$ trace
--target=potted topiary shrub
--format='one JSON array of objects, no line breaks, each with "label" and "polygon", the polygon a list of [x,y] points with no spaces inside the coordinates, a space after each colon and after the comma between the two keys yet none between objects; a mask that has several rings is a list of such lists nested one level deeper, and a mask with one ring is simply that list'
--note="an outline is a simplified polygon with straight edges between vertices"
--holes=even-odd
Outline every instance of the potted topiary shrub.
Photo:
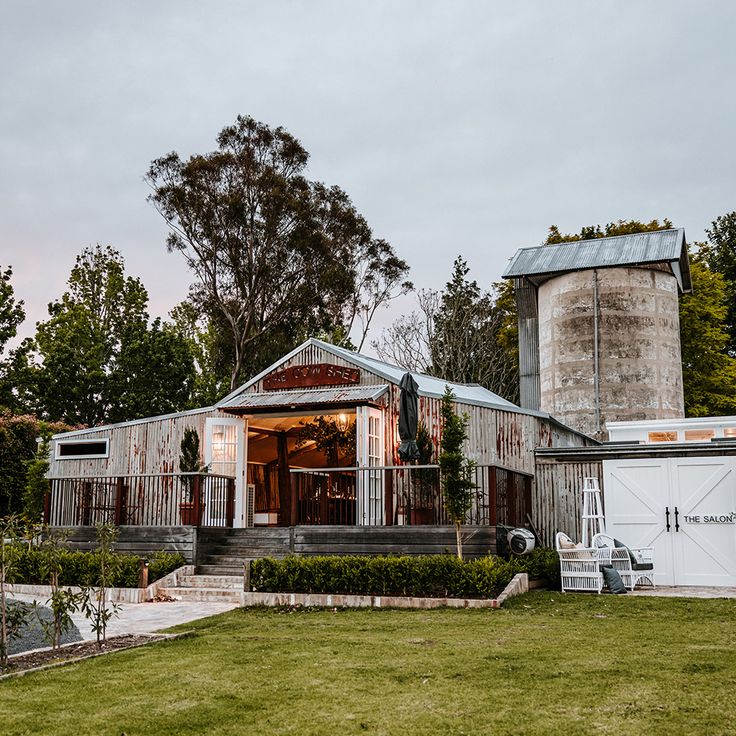
[{"label": "potted topiary shrub", "polygon": [[[197,430],[192,427],[186,427],[180,445],[179,468],[181,473],[205,473],[208,467],[200,462],[200,442]],[[181,479],[184,499],[180,504],[180,513],[182,525],[200,525],[205,504],[200,502],[198,515],[195,511],[194,497],[194,489],[197,475],[183,475]]]}]

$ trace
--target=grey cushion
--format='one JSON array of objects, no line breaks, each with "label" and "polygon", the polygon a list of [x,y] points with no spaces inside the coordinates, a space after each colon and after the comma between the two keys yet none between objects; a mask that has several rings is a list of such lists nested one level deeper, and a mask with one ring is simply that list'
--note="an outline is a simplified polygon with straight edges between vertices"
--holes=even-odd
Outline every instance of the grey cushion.
[{"label": "grey cushion", "polygon": [[633,569],[638,569],[634,566],[641,563],[639,561],[629,548],[623,543],[616,539],[614,539],[614,544],[616,548],[622,548],[626,550],[629,556],[631,563]]},{"label": "grey cushion", "polygon": [[601,570],[605,582],[611,593],[620,594],[626,593],[627,591],[619,573],[611,566],[601,566]]},{"label": "grey cushion", "polygon": [[647,571],[655,569],[653,563],[637,562],[636,563],[632,562],[632,570],[637,571]]}]

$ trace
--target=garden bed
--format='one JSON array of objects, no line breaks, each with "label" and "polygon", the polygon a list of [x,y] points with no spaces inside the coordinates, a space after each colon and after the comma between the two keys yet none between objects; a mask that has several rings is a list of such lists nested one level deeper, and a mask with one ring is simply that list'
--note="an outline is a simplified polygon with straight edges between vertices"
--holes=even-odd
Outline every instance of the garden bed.
[{"label": "garden bed", "polygon": [[171,635],[155,634],[138,634],[134,635],[123,635],[109,638],[99,646],[96,641],[84,641],[63,645],[55,651],[49,648],[41,649],[10,656],[8,663],[8,667],[2,672],[1,679],[41,669],[45,669],[113,652],[140,646],[173,637]]}]

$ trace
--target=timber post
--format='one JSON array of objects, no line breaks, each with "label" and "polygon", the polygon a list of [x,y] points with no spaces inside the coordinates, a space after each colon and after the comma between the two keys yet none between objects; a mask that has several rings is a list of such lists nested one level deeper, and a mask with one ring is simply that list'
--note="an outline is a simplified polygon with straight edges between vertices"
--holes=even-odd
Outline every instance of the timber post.
[{"label": "timber post", "polygon": [[49,491],[44,494],[43,503],[43,523],[48,526],[50,524],[51,510],[51,492]]},{"label": "timber post", "polygon": [[290,526],[293,527],[297,525],[298,521],[298,497],[297,474],[293,473],[290,473],[290,516]]},{"label": "timber post", "polygon": [[227,497],[226,520],[226,526],[230,528],[234,527],[235,503],[235,480],[230,477],[227,481]]},{"label": "timber post", "polygon": [[489,478],[489,522],[490,526],[497,526],[497,478],[495,465],[488,468]]},{"label": "timber post", "polygon": [[193,481],[193,502],[194,524],[196,527],[200,527],[202,513],[201,484],[202,476],[199,474],[195,474]]},{"label": "timber post", "polygon": [[117,477],[116,482],[115,504],[114,511],[114,522],[115,526],[120,526],[124,524],[125,518],[125,486],[123,477]]},{"label": "timber post", "polygon": [[393,472],[384,468],[384,525],[393,525],[394,520],[393,495]]}]

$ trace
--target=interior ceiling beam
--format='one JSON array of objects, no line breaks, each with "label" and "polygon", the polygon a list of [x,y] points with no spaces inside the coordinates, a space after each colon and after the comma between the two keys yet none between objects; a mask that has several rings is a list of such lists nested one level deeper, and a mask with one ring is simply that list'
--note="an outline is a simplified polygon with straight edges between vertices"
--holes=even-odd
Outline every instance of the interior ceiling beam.
[{"label": "interior ceiling beam", "polygon": [[292,427],[287,430],[279,430],[266,428],[254,427],[248,426],[248,432],[250,433],[268,436],[271,437],[277,437],[285,434],[289,437],[297,436],[302,429],[298,427]]}]

